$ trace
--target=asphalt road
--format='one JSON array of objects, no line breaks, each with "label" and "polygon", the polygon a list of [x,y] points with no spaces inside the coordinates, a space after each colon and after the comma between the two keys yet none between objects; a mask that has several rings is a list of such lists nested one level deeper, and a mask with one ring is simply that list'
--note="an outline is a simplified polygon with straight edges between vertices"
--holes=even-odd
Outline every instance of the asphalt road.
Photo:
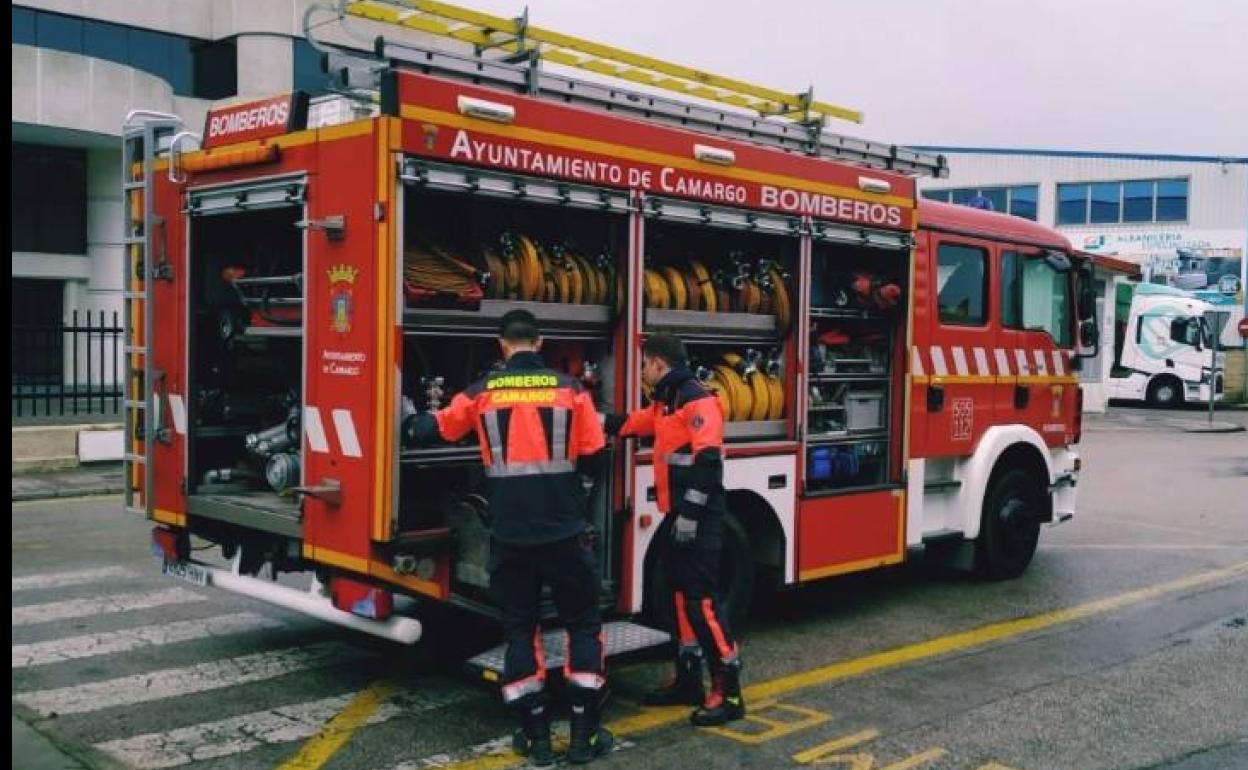
[{"label": "asphalt road", "polygon": [[[1043,531],[1040,551],[1025,577],[1007,583],[984,583],[915,562],[889,572],[853,576],[769,598],[746,631],[743,648],[752,718],[721,731],[695,731],[680,710],[644,710],[636,705],[640,693],[659,678],[660,665],[642,660],[615,666],[609,720],[621,735],[620,749],[595,766],[641,768],[834,767],[854,770],[1241,770],[1248,767],[1248,434],[1183,433],[1174,422],[1198,415],[1121,408],[1086,425],[1079,515],[1069,524]],[[411,654],[259,603],[161,578],[148,551],[148,524],[123,514],[115,497],[13,505],[13,714],[89,766],[142,768],[390,770],[516,767],[501,741],[512,727],[492,690],[461,675],[455,659],[492,643],[493,628],[430,617],[433,651]],[[1248,422],[1248,412],[1220,417]]]}]

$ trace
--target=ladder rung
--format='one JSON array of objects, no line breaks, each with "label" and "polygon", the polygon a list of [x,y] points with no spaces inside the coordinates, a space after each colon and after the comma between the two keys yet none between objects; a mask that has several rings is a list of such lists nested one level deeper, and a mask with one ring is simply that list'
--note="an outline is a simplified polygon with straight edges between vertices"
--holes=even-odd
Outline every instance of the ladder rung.
[{"label": "ladder rung", "polygon": [[129,191],[131,190],[142,189],[146,186],[144,182],[124,182],[123,185],[123,190]]},{"label": "ladder rung", "polygon": [[145,300],[147,299],[145,291],[123,291],[123,298],[130,300]]},{"label": "ladder rung", "polygon": [[147,351],[145,346],[137,346],[125,345],[123,348],[123,353],[127,354],[146,355]]},{"label": "ladder rung", "polygon": [[146,241],[145,236],[132,237],[128,236],[123,237],[123,245],[145,245]]},{"label": "ladder rung", "polygon": [[141,409],[146,409],[147,405],[146,401],[126,400],[124,405],[128,408]]},{"label": "ladder rung", "polygon": [[125,453],[124,458],[129,462],[141,464],[146,464],[146,457],[142,455],[134,454],[130,453]]},{"label": "ladder rung", "polygon": [[147,512],[144,508],[140,508],[131,506],[125,506],[124,508],[125,512],[132,514],[146,516]]}]

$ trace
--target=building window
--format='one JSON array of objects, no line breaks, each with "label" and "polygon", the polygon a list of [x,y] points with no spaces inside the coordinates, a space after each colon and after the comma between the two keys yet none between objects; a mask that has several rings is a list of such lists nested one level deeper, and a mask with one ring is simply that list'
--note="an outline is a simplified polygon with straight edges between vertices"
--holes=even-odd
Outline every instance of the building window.
[{"label": "building window", "polygon": [[87,187],[86,152],[80,149],[12,143],[12,181],[11,200],[12,222],[12,251],[80,255],[86,254]]},{"label": "building window", "polygon": [[1038,186],[1033,185],[1009,187],[1009,214],[1036,221],[1038,214],[1037,204],[1038,198]]},{"label": "building window", "polygon": [[1155,193],[1155,183],[1151,181],[1135,181],[1123,183],[1123,222],[1148,222],[1153,221],[1155,215],[1153,206]]},{"label": "building window", "polygon": [[13,278],[11,284],[11,327],[13,331],[11,351],[11,375],[13,385],[57,385],[63,380],[64,336],[57,329],[63,322],[64,282],[56,280]]},{"label": "building window", "polygon": [[1095,223],[1115,223],[1120,221],[1120,205],[1121,185],[1114,183],[1098,183],[1090,185],[1090,222]]},{"label": "building window", "polygon": [[323,95],[327,93],[327,74],[322,71],[321,60],[322,54],[304,39],[296,39],[294,43],[293,62],[293,83],[294,89],[304,91],[312,97]]},{"label": "building window", "polygon": [[1188,180],[1158,180],[1156,186],[1156,221],[1186,221],[1188,216]]},{"label": "building window", "polygon": [[75,53],[81,53],[83,48],[83,23],[81,19],[53,14],[38,12],[35,20],[36,36],[36,44],[41,47]]},{"label": "building window", "polygon": [[938,294],[939,318],[942,323],[961,325],[983,325],[986,320],[986,304],[987,254],[984,249],[956,244],[942,243],[938,251]]},{"label": "building window", "polygon": [[1188,216],[1189,182],[1185,179],[1162,179],[1158,180],[1136,180],[1121,182],[1073,183],[1058,185],[1058,225],[1067,225],[1186,221]]},{"label": "building window", "polygon": [[991,210],[1010,214],[1033,220],[1037,218],[1038,185],[1019,185],[1017,186],[999,187],[958,188],[938,190],[925,190],[920,194],[927,199],[966,205],[970,204],[980,197],[991,203]]},{"label": "building window", "polygon": [[[167,81],[177,95],[208,99],[225,98],[237,94],[236,78],[212,77],[222,66],[218,59],[201,62],[195,51],[201,42],[193,38],[49,12],[23,8],[12,8],[13,43],[28,45],[106,60],[141,70]],[[209,72],[203,77],[198,71],[199,66],[208,66]],[[202,90],[196,87],[202,81],[210,84]],[[236,56],[229,66],[236,69]],[[233,43],[229,42],[229,50],[233,56]],[[220,45],[216,43],[202,43],[209,46]]]},{"label": "building window", "polygon": [[198,98],[213,100],[228,98],[237,94],[237,47],[235,38],[212,42],[198,42],[192,46],[194,81],[194,90]]},{"label": "building window", "polygon": [[12,7],[12,44],[35,46],[37,42],[36,31],[36,15],[33,10],[22,8]]},{"label": "building window", "polygon": [[1057,188],[1058,198],[1058,216],[1057,221],[1058,225],[1069,224],[1083,224],[1088,222],[1088,184],[1059,184]]}]

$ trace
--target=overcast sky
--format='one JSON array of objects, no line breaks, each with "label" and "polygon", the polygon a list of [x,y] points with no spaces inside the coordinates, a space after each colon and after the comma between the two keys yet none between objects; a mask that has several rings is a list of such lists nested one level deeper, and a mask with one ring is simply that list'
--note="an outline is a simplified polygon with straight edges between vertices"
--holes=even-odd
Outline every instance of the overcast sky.
[{"label": "overcast sky", "polygon": [[[1248,0],[762,0],[528,0],[531,23],[786,91],[798,91],[814,84],[817,99],[865,111],[865,124],[836,123],[842,133],[904,144],[1009,147],[1248,156]],[[460,0],[473,8],[510,17],[520,14],[525,0]]]}]

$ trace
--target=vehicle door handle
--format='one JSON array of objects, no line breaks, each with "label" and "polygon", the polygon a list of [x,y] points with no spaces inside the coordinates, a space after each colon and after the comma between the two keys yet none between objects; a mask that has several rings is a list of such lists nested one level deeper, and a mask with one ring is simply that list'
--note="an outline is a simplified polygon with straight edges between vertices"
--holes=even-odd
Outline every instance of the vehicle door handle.
[{"label": "vehicle door handle", "polygon": [[1014,405],[1016,409],[1024,409],[1028,406],[1030,399],[1030,387],[1016,384],[1014,390]]},{"label": "vehicle door handle", "polygon": [[340,506],[342,502],[342,486],[340,481],[332,478],[324,478],[318,484],[310,486],[295,486],[292,491],[298,494],[320,499],[328,505],[335,507]]},{"label": "vehicle door handle", "polygon": [[929,412],[939,412],[943,410],[945,398],[945,390],[942,386],[929,385],[927,389],[927,408]]}]

